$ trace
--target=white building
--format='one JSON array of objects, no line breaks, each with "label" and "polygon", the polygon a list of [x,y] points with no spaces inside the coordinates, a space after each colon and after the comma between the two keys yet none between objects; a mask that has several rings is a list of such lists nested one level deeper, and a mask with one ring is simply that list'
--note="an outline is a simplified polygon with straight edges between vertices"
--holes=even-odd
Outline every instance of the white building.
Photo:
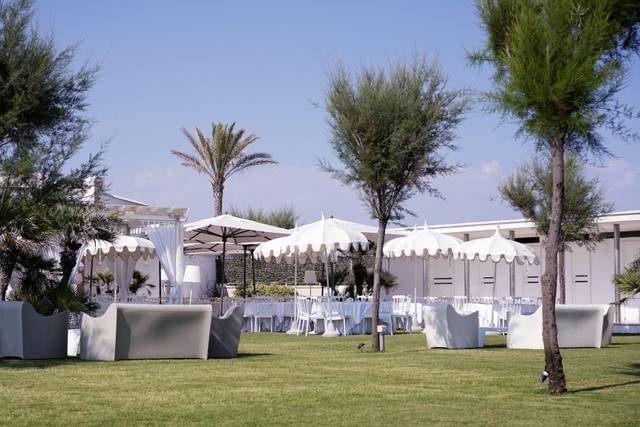
[{"label": "white building", "polygon": [[[566,302],[570,304],[607,304],[616,301],[616,292],[612,280],[614,273],[620,271],[640,254],[640,211],[612,212],[599,220],[600,229],[605,238],[591,250],[573,243],[566,252]],[[429,296],[492,296],[494,280],[492,263],[455,261],[451,259],[431,258],[425,263],[418,261],[395,259],[389,261],[389,269],[398,279],[399,285],[391,293],[413,295],[415,285],[418,298]],[[499,227],[502,234],[534,248],[540,259],[539,266],[498,264],[496,295],[498,299],[509,296],[535,298],[541,297],[540,278],[544,270],[544,251],[533,223],[520,219],[438,225],[430,226],[431,230],[452,235],[464,240],[488,237]],[[98,179],[94,197],[99,196],[109,212],[117,212],[125,221],[124,234],[144,236],[144,224],[151,222],[172,221],[185,222],[188,210],[184,208],[156,207],[102,190],[102,182]],[[200,265],[201,284],[185,285],[183,295],[189,296],[189,289],[194,297],[204,296],[207,288],[215,284],[215,264],[213,256],[185,256],[185,264]],[[138,261],[136,269],[150,276],[149,282],[157,286],[151,290],[150,296],[159,297],[160,272],[157,257]],[[619,323],[640,323],[640,298],[636,298],[622,306],[619,313]],[[162,288],[162,295],[166,296],[168,288]],[[107,269],[104,265],[95,267],[99,270]]]},{"label": "white building", "polygon": [[[574,244],[570,245],[566,253],[566,304],[607,304],[616,301],[616,292],[612,280],[614,273],[620,271],[640,254],[640,210],[611,213],[599,219],[599,227],[605,238],[592,250]],[[399,285],[392,292],[398,294],[413,294],[417,276],[417,296],[492,296],[494,279],[492,263],[454,261],[449,259],[432,258],[427,261],[426,275],[421,261],[393,259],[390,263],[390,271],[398,277]],[[534,248],[540,259],[540,265],[516,265],[512,267],[504,263],[498,264],[496,296],[501,299],[508,296],[537,298],[541,296],[540,279],[544,269],[544,250],[533,224],[524,219],[438,225],[428,227],[434,231],[449,234],[464,240],[488,237],[499,227],[502,234]],[[624,323],[640,323],[640,299],[636,298],[620,308],[620,321]]]}]

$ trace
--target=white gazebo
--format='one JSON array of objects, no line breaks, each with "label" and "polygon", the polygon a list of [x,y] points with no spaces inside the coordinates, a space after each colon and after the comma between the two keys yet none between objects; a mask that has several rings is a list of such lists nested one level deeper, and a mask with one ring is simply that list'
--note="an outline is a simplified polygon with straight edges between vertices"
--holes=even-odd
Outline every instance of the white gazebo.
[{"label": "white gazebo", "polygon": [[[383,255],[388,258],[402,258],[411,259],[415,261],[420,257],[423,261],[423,284],[426,280],[426,293],[428,296],[428,273],[427,267],[429,258],[450,258],[459,245],[463,242],[457,238],[430,230],[425,222],[424,227],[420,231],[417,227],[408,235],[390,240],[383,246]],[[417,285],[418,281],[416,264],[414,261],[414,317],[417,310]],[[414,327],[418,325],[415,318],[414,318]]]},{"label": "white gazebo", "polygon": [[[315,262],[320,261],[325,263],[325,269],[327,285],[327,291],[329,298],[329,312],[332,313],[331,304],[332,297],[329,288],[329,273],[328,264],[337,257],[339,252],[346,252],[350,250],[359,250],[366,251],[370,243],[363,233],[345,224],[340,225],[334,221],[326,220],[323,215],[321,220],[297,228],[291,236],[274,243],[266,243],[258,247],[254,256],[275,260],[285,259],[303,263],[307,261]],[[332,337],[340,335],[330,319],[326,322],[324,336]]]},{"label": "white gazebo", "polygon": [[105,261],[109,269],[114,274],[114,301],[117,301],[118,296],[123,297],[127,295],[128,286],[131,283],[136,263],[139,259],[146,259],[156,256],[156,249],[151,241],[139,237],[131,236],[117,236],[113,242],[109,242],[102,240],[98,240],[92,241],[85,245],[84,256],[91,256],[91,276],[93,273],[93,259],[98,256],[99,262]]},{"label": "white gazebo", "polygon": [[492,293],[492,308],[491,323],[494,327],[495,305],[495,298],[497,274],[497,264],[502,261],[508,264],[516,262],[521,265],[527,263],[531,265],[538,263],[538,258],[534,250],[524,244],[504,238],[500,233],[499,227],[491,237],[477,239],[461,243],[454,252],[454,258],[457,259],[473,261],[478,260],[482,262],[490,261],[494,263],[494,267]]}]

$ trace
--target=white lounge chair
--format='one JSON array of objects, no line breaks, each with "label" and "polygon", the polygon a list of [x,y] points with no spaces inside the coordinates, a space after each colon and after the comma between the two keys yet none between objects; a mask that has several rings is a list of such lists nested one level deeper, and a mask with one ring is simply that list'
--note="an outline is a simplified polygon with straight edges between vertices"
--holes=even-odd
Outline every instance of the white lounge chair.
[{"label": "white lounge chair", "polygon": [[454,309],[452,305],[444,306],[424,306],[424,312],[425,332],[427,340],[427,348],[441,348],[456,349],[475,348],[479,347],[478,335],[479,327],[479,317],[477,311],[466,315],[460,314]]},{"label": "white lounge chair", "polygon": [[[558,333],[558,343],[561,348],[593,347],[597,348],[610,344],[613,326],[613,307],[609,305],[556,305],[556,321]],[[528,315],[516,314],[509,319],[507,347],[515,349],[543,349],[542,328],[542,306],[533,313]]]},{"label": "white lounge chair", "polygon": [[0,302],[0,357],[15,357],[23,359],[50,359],[65,358],[67,354],[67,342],[68,312],[63,312],[48,316],[40,315],[29,302],[19,301]]},{"label": "white lounge chair", "polygon": [[115,303],[110,305],[103,316],[95,318],[83,314],[81,322],[81,359],[90,360],[152,359],[173,358],[194,358],[207,359],[212,317],[212,305],[167,305],[123,304]]}]

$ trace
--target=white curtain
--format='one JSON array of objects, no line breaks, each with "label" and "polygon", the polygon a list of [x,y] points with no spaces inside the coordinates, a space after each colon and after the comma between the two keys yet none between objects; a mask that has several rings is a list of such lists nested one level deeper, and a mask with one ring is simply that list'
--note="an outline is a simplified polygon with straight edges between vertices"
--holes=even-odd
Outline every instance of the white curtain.
[{"label": "white curtain", "polygon": [[153,243],[161,265],[169,281],[171,289],[169,299],[169,303],[174,304],[178,304],[182,302],[181,287],[184,270],[183,251],[184,230],[182,222],[177,221],[164,223],[147,225],[145,228],[149,240]]},{"label": "white curtain", "polygon": [[119,255],[113,260],[107,257],[106,262],[107,266],[114,275],[114,280],[116,285],[116,289],[118,289],[117,298],[119,300],[124,300],[128,294],[129,285],[131,284],[137,259],[132,256],[123,257],[122,255]]}]

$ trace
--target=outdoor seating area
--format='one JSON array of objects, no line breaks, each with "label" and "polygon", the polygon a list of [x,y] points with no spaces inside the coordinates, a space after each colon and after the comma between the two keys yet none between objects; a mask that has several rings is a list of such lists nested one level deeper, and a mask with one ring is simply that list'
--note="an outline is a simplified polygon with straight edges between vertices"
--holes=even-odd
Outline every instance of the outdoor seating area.
[{"label": "outdoor seating area", "polygon": [[640,426],[640,412],[634,398],[640,391],[640,112],[640,0],[510,0],[373,2],[369,0],[300,2],[169,2],[0,0],[0,426],[308,426],[499,426]]}]

